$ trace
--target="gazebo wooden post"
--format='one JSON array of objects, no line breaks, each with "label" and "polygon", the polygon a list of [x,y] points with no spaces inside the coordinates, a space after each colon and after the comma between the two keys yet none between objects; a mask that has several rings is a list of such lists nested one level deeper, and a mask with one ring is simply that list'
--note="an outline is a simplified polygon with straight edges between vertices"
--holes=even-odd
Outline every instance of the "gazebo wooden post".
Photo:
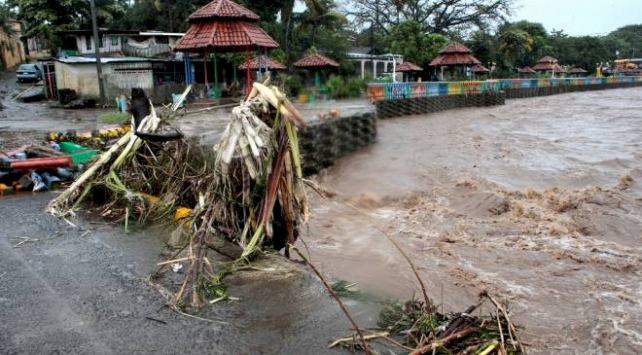
[{"label": "gazebo wooden post", "polygon": [[[204,72],[204,81],[206,89],[206,90],[209,89],[208,83],[207,62],[207,48],[204,48],[203,53]],[[207,91],[206,94],[207,96]]]},{"label": "gazebo wooden post", "polygon": [[269,60],[269,59],[267,51],[267,46],[264,50],[264,54],[266,59],[268,62],[267,61],[266,64],[266,76],[269,76],[269,64],[268,66]]},{"label": "gazebo wooden post", "polygon": [[251,87],[250,66],[250,53],[249,46],[246,46],[246,79],[247,91],[246,89],[248,96],[251,92]]},{"label": "gazebo wooden post", "polygon": [[262,82],[262,71],[261,73],[262,68],[261,51],[259,47],[258,52],[258,65],[257,80],[260,82]]},{"label": "gazebo wooden post", "polygon": [[216,52],[215,50],[213,54],[214,74],[214,78],[215,86],[214,84],[215,90],[215,98],[218,98],[219,96],[219,83],[218,78],[217,63],[217,59]]}]

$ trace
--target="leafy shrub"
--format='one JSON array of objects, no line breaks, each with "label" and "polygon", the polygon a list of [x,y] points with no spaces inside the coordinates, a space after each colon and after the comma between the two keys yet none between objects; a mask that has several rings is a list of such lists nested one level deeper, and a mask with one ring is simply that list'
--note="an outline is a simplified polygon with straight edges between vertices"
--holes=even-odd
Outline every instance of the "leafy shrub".
[{"label": "leafy shrub", "polygon": [[358,77],[352,77],[347,80],[345,87],[347,97],[360,97],[362,93],[366,90],[367,84],[364,80]]},{"label": "leafy shrub", "polygon": [[327,81],[325,86],[328,94],[331,98],[335,98],[336,99],[345,97],[345,83],[342,77],[336,75],[332,75]]},{"label": "leafy shrub", "polygon": [[287,75],[288,74],[279,73],[279,79],[280,83],[283,90],[288,96],[292,97],[296,97],[302,92],[303,88],[303,83],[301,79],[297,76]]}]

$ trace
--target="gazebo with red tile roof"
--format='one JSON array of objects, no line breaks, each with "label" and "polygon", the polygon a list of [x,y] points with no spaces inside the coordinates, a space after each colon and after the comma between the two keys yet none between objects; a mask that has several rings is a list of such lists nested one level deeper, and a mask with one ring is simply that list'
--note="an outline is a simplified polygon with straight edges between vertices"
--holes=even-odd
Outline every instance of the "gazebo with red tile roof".
[{"label": "gazebo with red tile roof", "polygon": [[280,70],[285,70],[287,67],[283,64],[275,60],[264,55],[262,55],[252,59],[248,62],[243,63],[238,66],[238,69],[246,70],[249,64],[250,70],[254,71],[263,69]]},{"label": "gazebo with red tile roof", "polygon": [[416,72],[423,71],[423,68],[411,62],[406,61],[396,66],[395,71],[400,72]]},{"label": "gazebo with red tile roof", "polygon": [[[205,81],[207,85],[207,56],[208,50],[224,52],[246,52],[246,62],[249,62],[249,49],[260,49],[275,48],[280,45],[258,26],[259,16],[246,8],[230,0],[214,0],[191,14],[189,18],[190,27],[175,47],[173,51],[203,53],[205,69]],[[247,89],[249,94],[251,88],[250,67],[247,65]],[[218,84],[215,59],[215,76],[216,86]]]},{"label": "gazebo with red tile roof", "polygon": [[404,81],[407,81],[405,76],[406,76],[405,72],[406,73],[420,72],[424,70],[423,68],[411,62],[407,61],[406,61],[401,64],[397,65],[395,68],[395,72],[399,72],[404,73]]},{"label": "gazebo with red tile roof", "polygon": [[338,68],[339,64],[334,60],[320,54],[315,53],[302,58],[293,64],[296,67],[307,69],[317,69]]},{"label": "gazebo with red tile roof", "polygon": [[472,72],[478,74],[486,74],[490,73],[490,70],[481,64],[474,65],[471,69]]},{"label": "gazebo with red tile roof", "polygon": [[429,64],[429,66],[438,66],[442,67],[442,81],[443,79],[443,68],[449,66],[465,68],[463,67],[473,66],[481,63],[478,59],[471,54],[472,53],[470,49],[464,45],[458,42],[453,42],[448,45],[439,51],[438,56],[433,59]]},{"label": "gazebo with red tile roof", "polygon": [[448,45],[439,51],[439,55],[432,60],[429,65],[432,66],[470,66],[482,63],[479,60],[471,54],[471,50],[463,44],[457,42],[453,42]]},{"label": "gazebo with red tile roof", "polygon": [[588,71],[582,68],[576,67],[568,71],[568,75],[569,74],[576,77],[585,76],[588,72]]},{"label": "gazebo with red tile roof", "polygon": [[317,53],[313,53],[300,59],[292,65],[296,67],[303,69],[309,69],[314,70],[315,80],[315,85],[317,88],[320,84],[320,79],[318,70],[327,69],[334,69],[339,68],[340,65],[334,60],[323,55]]},{"label": "gazebo with red tile roof", "polygon": [[539,72],[546,72],[550,71],[554,76],[554,73],[564,73],[567,71],[563,67],[559,65],[557,59],[550,56],[546,56],[541,58],[533,68],[534,71]]},{"label": "gazebo with red tile roof", "polygon": [[536,71],[531,68],[532,67],[526,66],[520,69],[519,68],[519,73],[522,74],[536,74]]}]

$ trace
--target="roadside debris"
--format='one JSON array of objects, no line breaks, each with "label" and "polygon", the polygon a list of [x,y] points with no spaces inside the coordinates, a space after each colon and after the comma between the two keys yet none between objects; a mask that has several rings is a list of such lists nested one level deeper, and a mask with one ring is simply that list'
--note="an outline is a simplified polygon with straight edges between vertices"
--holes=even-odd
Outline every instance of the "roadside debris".
[{"label": "roadside debris", "polygon": [[[96,194],[104,196],[103,208],[121,211],[126,230],[132,218],[137,218],[140,223],[163,220],[168,224],[174,223],[180,234],[179,238],[174,237],[177,248],[167,260],[159,263],[160,270],[178,263],[185,266],[178,275],[183,279],[175,288],[176,280],[168,286],[173,294],[170,304],[176,308],[201,306],[221,297],[221,277],[266,249],[280,250],[295,242],[298,235],[297,227],[307,219],[308,211],[298,147],[297,130],[305,127],[305,123],[296,109],[277,88],[255,83],[252,93],[232,111],[231,120],[219,144],[214,147],[204,147],[196,141],[184,138],[172,124],[171,117],[160,118],[152,106],[150,114],[141,121],[137,132],[127,132],[106,151],[65,191],[49,204],[48,211],[56,216],[63,217],[72,215]],[[238,261],[221,267],[210,256],[209,251],[230,255],[219,247],[221,241],[236,245],[237,251],[232,253]],[[169,115],[181,105],[181,101],[176,101]]]},{"label": "roadside debris", "polygon": [[[522,355],[527,353],[523,343],[519,340],[516,327],[512,322],[504,306],[488,293],[484,292],[480,295],[479,302],[460,313],[440,313],[433,304],[426,305],[423,301],[412,300],[402,303],[398,302],[392,303],[381,311],[379,325],[384,331],[380,331],[364,336],[366,342],[379,341],[396,347],[411,355],[428,354],[509,354]],[[356,341],[355,337],[347,337],[334,342],[328,347],[343,346],[355,350],[362,347],[361,343]],[[484,302],[488,303],[486,307],[490,306],[491,310],[486,314],[474,315]]]},{"label": "roadside debris", "polygon": [[78,172],[83,169],[84,164],[88,163],[90,159],[74,159],[78,156],[67,154],[61,150],[61,146],[54,142],[40,145],[26,145],[8,152],[0,153],[0,195],[10,194],[19,191],[26,191],[39,192],[53,189],[62,184],[70,183]]}]

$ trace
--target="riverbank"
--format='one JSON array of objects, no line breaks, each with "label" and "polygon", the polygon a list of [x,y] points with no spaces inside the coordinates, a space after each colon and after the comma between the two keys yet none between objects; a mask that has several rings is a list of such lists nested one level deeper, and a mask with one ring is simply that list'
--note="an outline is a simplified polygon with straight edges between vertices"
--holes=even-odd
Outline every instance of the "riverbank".
[{"label": "riverbank", "polygon": [[[436,303],[448,309],[463,309],[484,289],[502,296],[510,305],[516,323],[524,325],[525,340],[531,344],[529,354],[639,353],[642,314],[640,310],[642,256],[642,156],[640,152],[641,87],[568,94],[521,100],[508,100],[504,106],[456,110],[378,121],[378,143],[342,159],[317,177],[323,185],[339,194],[335,201],[312,200],[313,218],[305,239],[324,272],[355,282],[368,291],[392,297],[405,297],[415,291],[412,273],[381,231],[387,232],[409,252]],[[337,200],[344,201],[374,216],[374,222]]]},{"label": "riverbank", "polygon": [[[227,279],[228,293],[239,301],[222,302],[198,315],[214,321],[206,321],[181,315],[164,306],[165,298],[146,280],[153,272],[163,250],[167,235],[154,230],[125,234],[122,228],[83,218],[73,220],[80,228],[75,228],[42,212],[51,194],[5,198],[0,201],[3,230],[10,231],[0,238],[0,313],[0,353],[5,354],[203,354],[345,354],[341,349],[327,350],[328,343],[351,333],[349,323],[336,304],[306,267],[277,256],[272,256],[254,265],[259,271],[242,271]],[[347,301],[362,326],[375,325],[379,306],[366,303]]]}]

